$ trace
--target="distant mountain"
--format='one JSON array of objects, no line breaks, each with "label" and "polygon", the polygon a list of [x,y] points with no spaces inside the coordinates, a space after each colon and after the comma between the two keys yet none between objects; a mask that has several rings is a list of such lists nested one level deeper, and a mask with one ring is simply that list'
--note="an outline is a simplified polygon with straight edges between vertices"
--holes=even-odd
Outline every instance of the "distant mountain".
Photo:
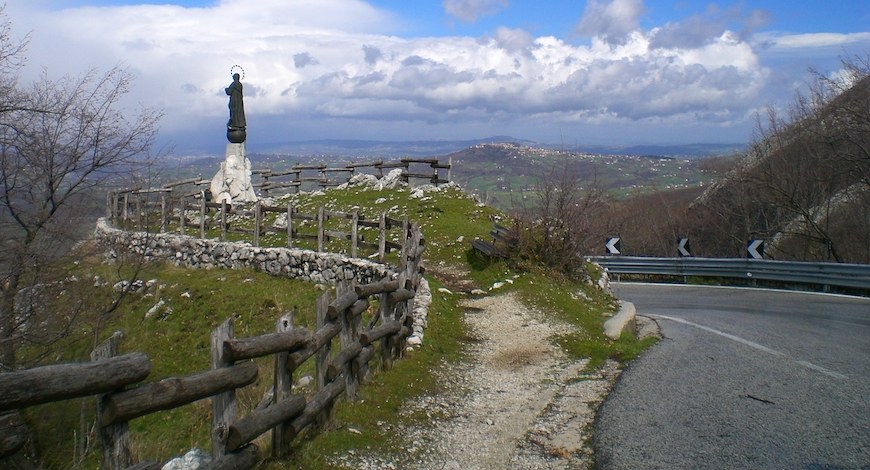
[{"label": "distant mountain", "polygon": [[531,146],[515,143],[485,143],[475,145],[441,157],[441,161],[448,160],[452,163],[451,179],[469,190],[478,194],[491,204],[503,208],[510,208],[516,198],[530,197],[543,180],[565,177],[576,180],[578,185],[595,185],[617,196],[621,196],[634,192],[645,192],[661,189],[696,187],[712,182],[713,178],[700,167],[703,160],[660,156],[618,154],[614,155]]},{"label": "distant mountain", "polygon": [[370,157],[389,158],[406,156],[417,157],[444,155],[479,144],[490,143],[519,143],[532,145],[533,142],[506,136],[494,136],[479,139],[465,140],[430,140],[396,141],[353,140],[330,139],[275,143],[259,145],[254,149],[257,153],[288,154],[303,156],[310,156],[315,155],[360,158]]},{"label": "distant mountain", "polygon": [[729,143],[699,144],[613,146],[589,145],[576,145],[570,146],[540,143],[508,136],[493,136],[484,138],[465,140],[425,140],[403,141],[353,140],[331,139],[271,143],[250,146],[249,151],[261,154],[286,154],[300,156],[329,156],[359,158],[373,157],[382,158],[390,158],[406,156],[415,157],[442,156],[482,144],[499,143],[510,143],[533,147],[567,151],[609,155],[652,156],[695,158],[719,155],[729,155],[745,149],[745,144]]}]

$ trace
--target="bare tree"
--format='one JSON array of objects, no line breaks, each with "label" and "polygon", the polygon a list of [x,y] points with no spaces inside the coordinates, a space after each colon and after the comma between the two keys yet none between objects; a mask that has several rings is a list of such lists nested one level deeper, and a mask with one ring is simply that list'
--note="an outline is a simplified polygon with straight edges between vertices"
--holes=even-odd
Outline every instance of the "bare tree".
[{"label": "bare tree", "polygon": [[765,115],[758,116],[754,139],[738,165],[694,203],[691,210],[696,228],[709,246],[718,245],[713,255],[728,255],[745,247],[746,239],[759,236],[770,242],[767,251],[782,259],[821,260],[868,262],[866,241],[870,236],[870,219],[854,214],[866,214],[866,201],[870,192],[870,82],[870,59],[858,57],[845,58],[840,73],[828,76],[817,73],[807,89],[796,94],[791,104],[781,111],[771,106]]},{"label": "bare tree", "polygon": [[515,220],[520,255],[532,258],[566,273],[570,273],[582,266],[581,257],[586,254],[592,239],[596,236],[593,228],[608,197],[598,182],[595,173],[585,179],[573,165],[568,155],[563,155],[559,161],[553,163],[538,179],[533,192],[534,196],[533,207],[524,210],[521,216]]},{"label": "bare tree", "polygon": [[[122,111],[121,99],[129,92],[132,76],[124,67],[117,66],[103,74],[92,69],[81,76],[52,80],[46,72],[30,86],[4,91],[15,95],[17,105],[0,110],[0,230],[4,238],[0,254],[0,371],[16,367],[16,347],[27,338],[27,331],[22,327],[25,319],[16,316],[16,305],[23,290],[50,283],[57,268],[71,262],[65,256],[76,237],[77,218],[81,217],[83,204],[91,200],[98,190],[105,190],[108,180],[131,172],[149,156],[156,136],[160,112],[142,108],[132,119]],[[0,58],[10,67],[22,50],[10,45],[8,21],[0,29]]]},{"label": "bare tree", "polygon": [[832,259],[838,262],[846,261],[840,249],[851,241],[834,238],[832,230],[832,216],[850,199],[844,195],[855,191],[855,184],[868,188],[870,169],[870,82],[866,65],[862,68],[853,61],[844,66],[845,77],[833,78],[817,74],[807,93],[798,93],[784,118],[771,109],[764,124],[758,126],[759,137],[751,148],[749,158],[754,163],[745,176],[763,201],[778,213],[773,225],[777,230],[774,247],[790,258],[809,259]]}]

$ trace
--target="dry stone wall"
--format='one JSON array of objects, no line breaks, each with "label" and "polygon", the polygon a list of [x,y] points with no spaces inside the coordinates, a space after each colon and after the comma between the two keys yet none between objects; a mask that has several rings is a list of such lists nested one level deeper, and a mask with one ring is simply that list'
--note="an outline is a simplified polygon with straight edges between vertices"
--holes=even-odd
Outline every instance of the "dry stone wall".
[{"label": "dry stone wall", "polygon": [[342,280],[355,280],[361,284],[376,282],[395,275],[394,271],[388,266],[362,259],[352,258],[339,254],[288,248],[271,248],[255,247],[246,242],[224,242],[166,233],[129,232],[111,227],[105,219],[99,219],[95,231],[96,240],[107,249],[109,256],[117,257],[120,249],[144,256],[150,260],[163,260],[191,269],[212,269],[216,268],[237,269],[252,269],[275,275],[317,283],[333,284]]}]

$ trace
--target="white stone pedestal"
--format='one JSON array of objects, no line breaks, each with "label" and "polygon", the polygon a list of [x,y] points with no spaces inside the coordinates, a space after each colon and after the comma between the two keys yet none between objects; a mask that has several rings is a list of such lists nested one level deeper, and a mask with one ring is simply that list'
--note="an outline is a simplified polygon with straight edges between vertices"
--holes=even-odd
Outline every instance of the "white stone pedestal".
[{"label": "white stone pedestal", "polygon": [[220,169],[212,179],[210,187],[213,202],[220,202],[225,201],[230,204],[238,202],[256,202],[258,199],[251,184],[251,163],[247,157],[244,143],[228,143],[226,149],[225,161],[221,165]]}]

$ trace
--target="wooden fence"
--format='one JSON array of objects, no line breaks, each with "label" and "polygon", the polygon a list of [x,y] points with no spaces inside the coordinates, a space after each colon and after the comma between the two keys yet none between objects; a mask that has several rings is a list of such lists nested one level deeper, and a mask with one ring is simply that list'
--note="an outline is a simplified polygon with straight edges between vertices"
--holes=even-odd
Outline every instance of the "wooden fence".
[{"label": "wooden fence", "polygon": [[[19,433],[25,428],[19,409],[44,403],[96,395],[102,469],[159,469],[159,462],[133,463],[128,422],[139,417],[209,398],[212,405],[212,468],[253,468],[262,457],[254,440],[271,430],[273,456],[287,457],[293,439],[305,429],[322,424],[330,418],[330,410],[341,395],[353,400],[360,385],[371,376],[371,359],[378,357],[382,367],[387,368],[404,352],[404,341],[411,333],[413,300],[422,276],[420,264],[424,247],[422,234],[417,224],[410,224],[401,253],[397,278],[364,285],[338,284],[334,296],[327,292],[317,300],[316,326],[313,331],[295,326],[291,313],[278,319],[275,332],[249,338],[234,338],[232,317],[216,328],[211,335],[211,369],[200,373],[132,386],[147,378],[150,372],[150,359],[143,353],[116,355],[121,335],[116,333],[91,353],[91,362],[48,366],[0,374],[0,445],[0,460],[18,451],[27,439]],[[253,383],[258,377],[258,368],[252,358],[273,356],[272,399],[243,415],[237,410],[236,391]],[[308,361],[313,361],[316,378],[316,392],[304,395],[292,389],[293,374]],[[378,308],[372,312],[372,299],[376,299]]]},{"label": "wooden fence", "polygon": [[[250,207],[234,206],[223,201],[219,203],[207,202],[202,192],[198,198],[173,198],[170,191],[160,188],[113,193],[109,195],[107,217],[113,225],[129,223],[138,230],[166,232],[171,222],[176,221],[170,214],[178,208],[177,233],[184,235],[192,234],[205,239],[209,229],[219,230],[219,240],[226,241],[229,233],[243,234],[256,247],[260,246],[262,237],[266,232],[279,233],[286,237],[286,248],[293,248],[295,243],[301,240],[316,242],[315,251],[324,252],[325,243],[334,240],[348,241],[346,253],[353,257],[359,257],[363,248],[375,252],[379,261],[384,263],[386,255],[392,251],[401,249],[403,240],[392,230],[401,228],[404,235],[409,231],[407,218],[400,220],[387,217],[386,212],[381,212],[375,220],[366,220],[356,211],[348,212],[328,211],[322,206],[313,214],[304,214],[291,203],[284,207],[268,206],[259,200]],[[252,228],[235,227],[227,221],[232,216],[244,217],[254,222]],[[276,214],[285,216],[286,227],[276,227],[265,223],[268,214]],[[330,229],[327,224],[330,219],[346,220],[345,231]],[[300,227],[307,220],[315,223],[313,230],[301,231]],[[189,218],[191,212],[198,213],[198,224]],[[216,213],[213,223],[209,224],[207,214]],[[367,240],[366,233],[371,234]]]},{"label": "wooden fence", "polygon": [[[406,158],[396,161],[388,161],[378,160],[366,162],[353,162],[341,167],[329,167],[325,164],[309,165],[296,165],[287,170],[277,171],[266,169],[252,171],[252,176],[260,180],[252,182],[253,187],[261,191],[264,196],[268,196],[270,191],[283,191],[292,190],[298,193],[302,184],[311,183],[322,188],[337,186],[347,181],[361,168],[372,168],[375,172],[377,177],[383,177],[384,171],[398,168],[402,169],[401,179],[408,184],[411,179],[427,180],[432,184],[448,183],[451,179],[452,161],[442,165],[438,158]],[[442,178],[439,174],[439,169],[448,170],[447,178]],[[339,174],[348,176],[339,180],[330,177],[331,174]]]},{"label": "wooden fence", "polygon": [[[286,170],[259,169],[252,171],[252,186],[268,198],[269,194],[285,194],[291,192],[298,193],[304,184],[310,184],[321,188],[334,187],[349,181],[361,168],[371,168],[377,177],[383,177],[383,171],[398,168],[403,169],[401,177],[404,182],[409,183],[411,179],[420,179],[427,180],[432,184],[441,184],[451,182],[452,160],[443,165],[437,158],[423,158],[419,159],[407,158],[396,161],[377,160],[366,162],[353,162],[341,167],[329,167],[325,164],[305,165],[296,165]],[[210,187],[211,180],[198,177],[168,183],[157,189],[129,188],[116,191],[116,195],[121,198],[125,210],[130,209],[137,196],[144,191],[151,193],[162,193],[165,200],[168,195],[187,197],[198,197]],[[340,179],[330,178],[331,174],[341,174],[346,176]],[[439,170],[448,170],[446,178],[439,174]]]},{"label": "wooden fence", "polygon": [[[376,219],[366,220],[356,211],[349,213],[327,211],[322,207],[315,213],[308,214],[302,213],[290,203],[285,207],[269,206],[258,200],[252,207],[210,202],[205,189],[211,182],[198,177],[165,184],[158,188],[131,188],[112,191],[107,195],[106,216],[111,224],[132,223],[136,229],[164,232],[177,220],[171,215],[177,209],[179,213],[176,230],[181,235],[191,234],[205,239],[208,229],[218,229],[221,242],[226,240],[229,233],[243,234],[256,247],[260,246],[261,238],[267,232],[286,234],[286,247],[293,248],[295,241],[306,240],[317,243],[311,248],[324,252],[324,243],[334,240],[349,241],[345,252],[352,257],[358,257],[361,249],[374,250],[380,262],[384,262],[386,254],[401,249],[402,238],[390,237],[390,230],[401,228],[403,233],[407,233],[407,220],[390,219],[383,211]],[[350,163],[343,168],[328,168],[325,164],[304,166],[297,165],[286,171],[258,170],[251,172],[264,180],[253,185],[265,193],[283,188],[299,188],[303,182],[315,182],[323,187],[339,185],[326,177],[328,172],[344,172],[352,175],[360,168],[373,167],[379,176],[383,176],[383,169],[403,168],[402,178],[406,181],[410,178],[424,178],[435,184],[450,182],[438,176],[438,169],[450,169],[451,164],[440,164],[438,159],[404,159],[390,162],[378,161]],[[270,213],[285,215],[286,227],[267,226],[264,221]],[[248,229],[235,226],[227,221],[233,215],[253,219],[253,227]],[[345,230],[331,230],[326,223],[331,219],[349,220]],[[314,231],[300,231],[300,225],[310,220],[317,225]],[[209,225],[207,215],[214,211],[219,216]],[[429,171],[413,170],[412,166],[429,165]],[[199,214],[198,223],[189,217],[191,212]],[[281,182],[280,178],[291,175],[293,179]],[[317,171],[317,176],[305,175],[311,171]],[[372,234],[366,239],[365,232]]]}]

